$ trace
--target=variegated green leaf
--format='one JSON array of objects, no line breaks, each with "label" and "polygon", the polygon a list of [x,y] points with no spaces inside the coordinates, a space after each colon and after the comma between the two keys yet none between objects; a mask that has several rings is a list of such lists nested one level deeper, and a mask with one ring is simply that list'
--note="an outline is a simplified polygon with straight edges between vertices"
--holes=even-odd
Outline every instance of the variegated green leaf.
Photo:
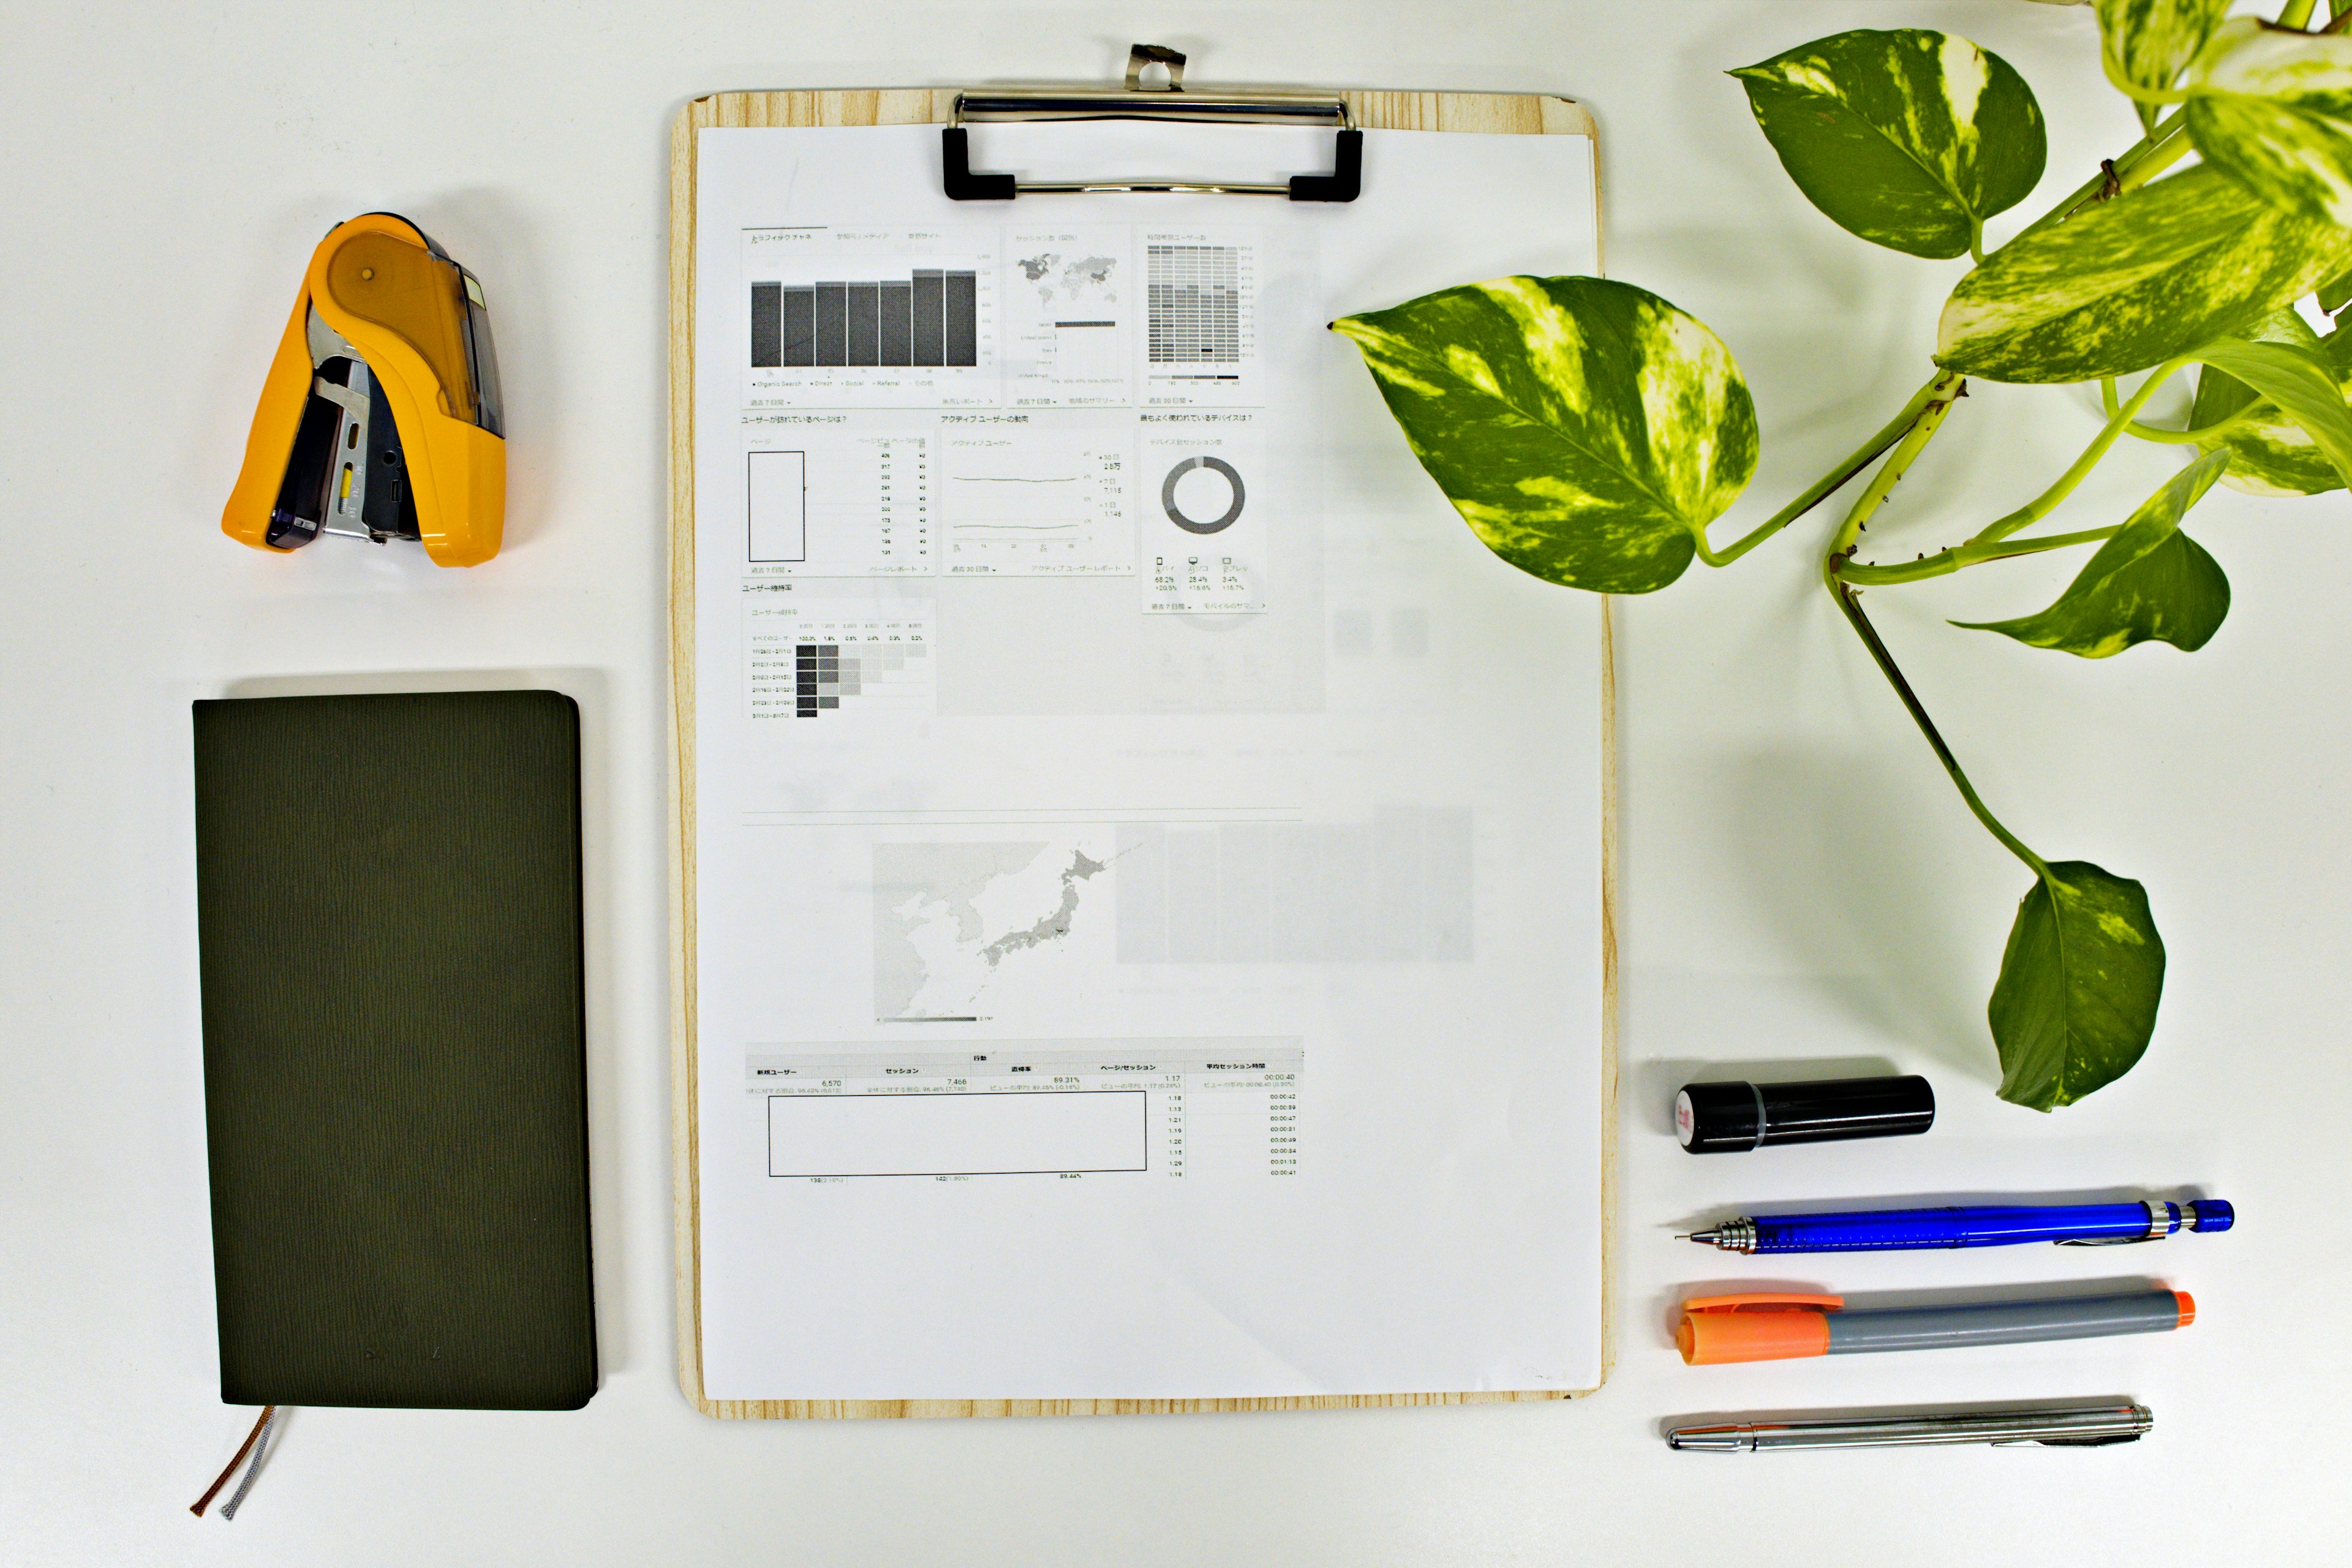
[{"label": "variegated green leaf", "polygon": [[[2345,475],[2302,426],[2243,382],[2210,364],[2202,369],[2189,418],[2190,429],[2219,425],[2243,412],[2245,416],[2201,445],[2228,450],[2232,458],[2221,482],[2249,493],[2270,496],[2316,494],[2345,486]],[[2248,334],[2258,341],[2296,344],[2319,355],[2341,398],[2352,400],[2352,334],[2340,330],[2321,340],[2294,310],[2284,310],[2263,319]]]},{"label": "variegated green leaf", "polygon": [[[2224,373],[2208,365],[2201,367],[2189,423],[2189,429],[2214,425],[2237,414],[2258,396],[2253,389]],[[2293,344],[2312,349],[2319,343],[2318,336],[2294,308],[2288,306],[2271,310],[2244,330],[2242,335],[2249,341]]]},{"label": "variegated green leaf", "polygon": [[2037,383],[2084,381],[2145,369],[2215,338],[2231,335],[2352,264],[2352,232],[2274,208],[2217,171],[2200,167],[2153,183],[2005,246],[1957,286],[1940,318],[1937,361],[1947,367],[1991,381]]},{"label": "variegated green leaf", "polygon": [[2339,479],[2352,479],[2352,412],[2336,366],[2318,346],[2290,342],[2223,340],[2196,350],[2200,361],[2251,387],[2269,405],[2302,429],[2318,453],[2334,468]]},{"label": "variegated green leaf", "polygon": [[2009,64],[1966,39],[1924,29],[1841,33],[1729,74],[1741,80],[1759,125],[1799,188],[1824,215],[1860,237],[1914,256],[1942,258],[1967,252],[1985,218],[2023,200],[2042,173],[2046,149],[2042,119],[2029,87]]},{"label": "variegated green leaf", "polygon": [[2352,272],[2341,274],[2321,284],[2317,291],[2317,300],[2323,311],[2332,315],[2343,309],[2346,303],[2352,302]]},{"label": "variegated green leaf", "polygon": [[2053,605],[2035,616],[1990,623],[1953,622],[1963,627],[1998,632],[2032,646],[2055,649],[2092,659],[2109,657],[2142,641],[2160,640],[2191,652],[2207,643],[2226,616],[2231,596],[2228,581],[2216,561],[2179,529],[2180,521],[2231,459],[2225,450],[2200,457],[2140,507],[2117,533],[2106,541]]},{"label": "variegated green leaf", "polygon": [[2005,1100],[2045,1111],[2078,1100],[2125,1074],[2142,1057],[2154,1031],[2167,958],[2142,885],[2085,862],[2053,862],[2041,868],[2035,885],[2021,902],[1987,1012],[2004,1071],[1997,1094]]},{"label": "variegated green leaf", "polygon": [[2186,127],[2205,162],[2271,203],[2309,218],[2352,226],[2352,37],[2266,29],[2252,16],[2227,21],[2216,33],[2183,84],[2189,93]]},{"label": "variegated green leaf", "polygon": [[[2108,71],[2131,85],[2160,93],[2168,90],[2193,60],[2230,7],[2231,0],[2097,0],[2097,13]],[[2144,102],[2137,105],[2144,126],[2152,123],[2158,106]]]},{"label": "variegated green leaf", "polygon": [[1740,494],[1757,466],[1758,433],[1751,399],[1728,351],[1708,328],[1661,299],[1626,284],[1583,277],[1515,277],[1441,290],[1389,310],[1347,317],[1332,326],[1356,342],[1415,455],[1481,540],[1511,564],[1550,582],[1611,594],[1651,592],[1675,581],[1694,556],[1696,537]]}]

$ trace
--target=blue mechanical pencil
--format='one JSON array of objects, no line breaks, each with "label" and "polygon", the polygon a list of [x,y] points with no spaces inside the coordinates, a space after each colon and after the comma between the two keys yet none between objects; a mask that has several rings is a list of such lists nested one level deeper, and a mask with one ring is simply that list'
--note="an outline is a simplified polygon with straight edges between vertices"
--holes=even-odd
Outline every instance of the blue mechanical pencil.
[{"label": "blue mechanical pencil", "polygon": [[2217,1232],[2229,1229],[2235,1220],[2231,1205],[2220,1200],[2200,1199],[2178,1204],[2151,1202],[2071,1205],[1958,1206],[1738,1217],[1686,1238],[1727,1250],[1759,1255],[1970,1247],[2046,1241],[2065,1245],[2100,1245],[2160,1240],[2181,1230]]}]

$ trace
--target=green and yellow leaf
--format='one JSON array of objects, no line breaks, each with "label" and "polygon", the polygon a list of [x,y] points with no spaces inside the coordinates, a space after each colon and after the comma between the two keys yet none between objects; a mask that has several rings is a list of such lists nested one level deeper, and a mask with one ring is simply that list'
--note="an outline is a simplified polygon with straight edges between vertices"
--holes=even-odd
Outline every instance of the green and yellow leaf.
[{"label": "green and yellow leaf", "polygon": [[1759,454],[1754,405],[1729,352],[1707,327],[1658,297],[1629,285],[1587,277],[1513,277],[1442,290],[1388,310],[1343,318],[1332,327],[1355,342],[1414,454],[1479,538],[1507,562],[1547,581],[1612,595],[1650,592],[1673,583],[1688,565],[1706,526],[1729,506],[1752,477]]},{"label": "green and yellow leaf", "polygon": [[1987,1012],[2004,1072],[1998,1092],[2002,1100],[2044,1111],[2076,1100],[2120,1077],[2140,1059],[2152,1036],[2162,990],[2166,954],[2141,884],[2085,862],[2054,862],[2044,867],[2019,908]]},{"label": "green and yellow leaf", "polygon": [[2201,456],[2141,506],[2116,534],[2106,540],[2055,603],[2035,616],[1990,623],[1954,622],[1957,626],[1998,632],[2031,646],[2056,649],[2089,658],[2107,658],[2142,641],[2165,641],[2189,652],[2205,646],[2225,618],[2230,602],[2230,584],[2216,561],[2179,529],[2181,520],[2231,459],[2225,450]]},{"label": "green and yellow leaf", "polygon": [[[2097,0],[2097,14],[2108,71],[2136,88],[2165,93],[2195,58],[2229,8],[2231,0]],[[2137,105],[2144,126],[2152,123],[2157,106],[2144,102]]]},{"label": "green and yellow leaf", "polygon": [[[2227,425],[2219,435],[2200,444],[2209,449],[2227,449],[2232,460],[2221,481],[2246,493],[2269,496],[2317,494],[2345,486],[2345,473],[2302,426],[2245,383],[2210,363],[2201,370],[2189,419],[2190,429],[2218,425],[2243,412],[2243,418]],[[2339,329],[2322,340],[2293,309],[2264,317],[2248,334],[2257,341],[2294,344],[2320,355],[2340,399],[2352,399],[2352,334]]]},{"label": "green and yellow leaf", "polygon": [[[2352,478],[2352,405],[2348,405],[2340,370],[2320,345],[2291,342],[2255,342],[2223,340],[2194,351],[2200,361],[2252,389],[2268,409],[2300,429],[2311,447],[2335,473],[2338,483]],[[2259,409],[2253,417],[2265,417]]]},{"label": "green and yellow leaf", "polygon": [[1937,361],[1948,368],[1997,382],[2048,383],[2091,380],[2145,369],[2220,337],[2232,335],[2352,265],[2352,232],[2274,207],[2215,170],[2201,167],[2159,180],[2005,246],[1957,286],[1940,318]]},{"label": "green and yellow leaf", "polygon": [[1842,33],[1729,73],[1742,82],[1759,126],[1799,188],[1825,216],[1856,236],[1907,254],[1941,259],[1968,252],[1984,219],[2022,201],[2042,175],[2046,153],[2044,124],[2031,90],[2012,67],[1964,38],[1920,29]]},{"label": "green and yellow leaf", "polygon": [[2252,17],[2237,17],[2219,28],[2186,79],[2188,133],[2206,162],[2266,201],[2311,219],[2352,226],[2352,37],[2268,29]]}]

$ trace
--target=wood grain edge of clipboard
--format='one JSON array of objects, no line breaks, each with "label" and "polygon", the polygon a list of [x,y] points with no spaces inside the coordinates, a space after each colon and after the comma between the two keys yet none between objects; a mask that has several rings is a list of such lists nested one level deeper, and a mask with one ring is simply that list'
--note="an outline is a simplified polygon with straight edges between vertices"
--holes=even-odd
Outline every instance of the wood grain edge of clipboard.
[{"label": "wood grain edge of clipboard", "polygon": [[[954,89],[723,92],[691,100],[677,113],[670,132],[668,531],[671,737],[669,844],[675,1304],[678,1386],[698,1411],[719,1420],[1163,1414],[1482,1404],[1570,1399],[1597,1389],[1177,1399],[890,1400],[711,1400],[701,1392],[698,1081],[693,964],[696,949],[694,884],[694,324],[697,131],[705,127],[855,126],[940,123],[951,112]],[[1601,1384],[1613,1370],[1616,1356],[1617,1146],[1617,752],[1612,602],[1601,603],[1603,1050],[1601,1107],[1602,1275]],[[1345,94],[1362,127],[1466,132],[1583,135],[1597,142],[1597,128],[1587,107],[1566,98],[1535,95],[1352,90]],[[1595,247],[1602,243],[1595,161]]]}]

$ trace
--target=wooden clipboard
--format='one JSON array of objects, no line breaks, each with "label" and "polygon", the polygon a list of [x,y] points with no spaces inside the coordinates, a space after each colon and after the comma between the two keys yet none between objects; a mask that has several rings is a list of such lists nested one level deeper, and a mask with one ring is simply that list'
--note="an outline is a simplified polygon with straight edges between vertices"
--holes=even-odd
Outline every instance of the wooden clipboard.
[{"label": "wooden clipboard", "polygon": [[[710,1400],[704,1395],[701,1371],[695,896],[695,319],[697,232],[697,132],[707,127],[843,127],[946,123],[954,116],[957,89],[949,89],[723,92],[690,100],[674,121],[671,137],[669,263],[669,595],[671,716],[675,751],[670,780],[672,1060],[671,1079],[677,1331],[679,1386],[703,1414],[723,1419],[756,1419],[1129,1414],[1475,1404],[1572,1398],[1595,1389],[1181,1399],[876,1400]],[[1613,1368],[1615,1348],[1616,1115],[1616,772],[1612,616],[1602,600],[1601,720],[1602,790],[1601,1378]],[[1552,96],[1350,90],[1341,95],[1361,128],[1460,132],[1581,135],[1598,142],[1594,121],[1581,103]],[[1601,237],[1596,169],[1596,247]]]}]

